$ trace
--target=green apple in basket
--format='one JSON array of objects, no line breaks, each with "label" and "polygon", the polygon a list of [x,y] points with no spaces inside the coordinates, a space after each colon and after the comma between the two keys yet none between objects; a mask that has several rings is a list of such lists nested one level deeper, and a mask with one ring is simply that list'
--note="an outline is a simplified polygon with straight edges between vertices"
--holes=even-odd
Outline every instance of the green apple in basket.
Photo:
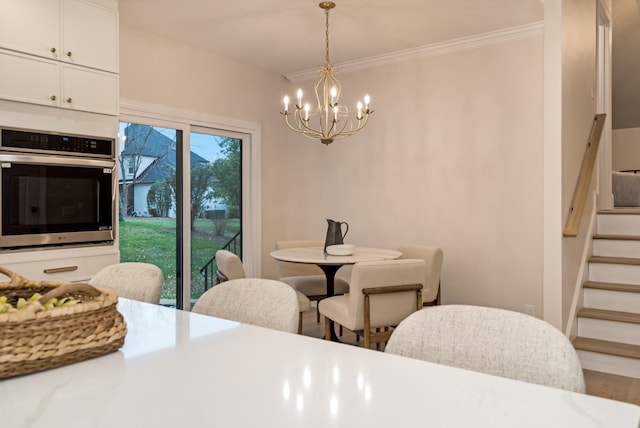
[{"label": "green apple in basket", "polygon": [[[15,307],[9,302],[6,296],[0,296],[0,314],[5,313],[11,312],[22,309],[30,302],[36,301],[42,297],[39,293],[34,293],[28,300],[21,297],[16,303]],[[50,309],[56,307],[76,305],[79,301],[75,299],[66,297],[60,299],[52,298],[43,304],[44,309]]]}]

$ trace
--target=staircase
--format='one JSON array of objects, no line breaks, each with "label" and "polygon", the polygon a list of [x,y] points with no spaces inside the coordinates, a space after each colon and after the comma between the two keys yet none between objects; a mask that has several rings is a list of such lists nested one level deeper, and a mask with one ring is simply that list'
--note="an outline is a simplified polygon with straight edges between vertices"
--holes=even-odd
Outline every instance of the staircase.
[{"label": "staircase", "polygon": [[632,377],[640,378],[640,210],[616,210],[601,212],[597,217],[596,234],[593,238],[593,255],[588,262],[589,281],[583,284],[583,306],[577,313],[577,336],[573,342],[584,368],[597,371]]}]

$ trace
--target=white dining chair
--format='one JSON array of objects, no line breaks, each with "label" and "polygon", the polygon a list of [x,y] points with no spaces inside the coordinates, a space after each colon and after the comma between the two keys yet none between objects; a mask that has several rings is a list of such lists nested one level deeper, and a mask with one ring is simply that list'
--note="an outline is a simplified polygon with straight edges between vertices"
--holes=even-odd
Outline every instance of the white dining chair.
[{"label": "white dining chair", "polygon": [[218,250],[215,254],[215,259],[217,268],[216,273],[216,282],[219,283],[232,279],[238,279],[246,277],[243,265],[241,259],[235,254],[227,250]]},{"label": "white dining chair", "polygon": [[401,322],[393,333],[384,352],[509,378],[579,392],[585,392],[583,372],[576,352],[569,340],[563,333],[545,321],[522,313],[496,308],[462,305],[442,305],[422,309]]},{"label": "white dining chair", "polygon": [[[241,259],[235,254],[226,250],[218,250],[215,255],[217,270],[217,284],[230,280],[246,278],[246,276]],[[298,291],[296,291],[296,296],[298,300],[299,313],[298,328],[298,334],[302,334],[302,327],[303,313],[310,309],[311,306],[310,301],[305,295]]]},{"label": "white dining chair", "polygon": [[372,343],[383,343],[387,341],[394,327],[409,315],[422,307],[421,289],[425,276],[425,261],[420,259],[406,259],[404,260],[387,260],[356,263],[353,267],[349,294],[330,297],[319,301],[319,311],[325,318],[325,337],[328,341],[331,337],[331,320],[363,337],[365,348],[369,348]]},{"label": "white dining chair", "polygon": [[226,281],[214,286],[203,294],[193,306],[192,312],[207,315],[287,332],[296,333],[298,329],[298,322],[299,312],[298,301],[295,291],[285,283],[269,279],[253,278],[245,278]]},{"label": "white dining chair", "polygon": [[108,288],[115,291],[119,297],[150,303],[159,304],[161,296],[164,278],[161,269],[157,266],[149,263],[135,262],[125,262],[107,266],[94,275],[88,283],[91,285]]}]

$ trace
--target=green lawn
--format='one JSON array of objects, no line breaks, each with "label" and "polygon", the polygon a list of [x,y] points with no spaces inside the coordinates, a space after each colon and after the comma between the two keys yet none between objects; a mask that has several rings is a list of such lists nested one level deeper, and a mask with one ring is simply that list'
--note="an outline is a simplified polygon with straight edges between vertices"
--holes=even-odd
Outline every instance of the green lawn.
[{"label": "green lawn", "polygon": [[[121,262],[145,262],[155,264],[161,268],[164,276],[163,299],[176,299],[176,224],[175,219],[161,218],[128,218],[119,223]],[[191,277],[191,298],[198,298],[204,291],[204,279],[199,271],[215,254],[239,229],[239,219],[224,220],[227,222],[223,238],[214,236],[214,220],[206,219],[195,219],[195,231],[191,233],[192,258]]]}]

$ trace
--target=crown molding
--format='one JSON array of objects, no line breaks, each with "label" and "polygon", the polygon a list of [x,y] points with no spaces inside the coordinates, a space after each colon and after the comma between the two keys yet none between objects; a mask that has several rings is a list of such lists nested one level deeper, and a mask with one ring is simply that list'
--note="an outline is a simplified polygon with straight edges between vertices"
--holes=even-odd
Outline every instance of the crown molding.
[{"label": "crown molding", "polygon": [[[423,46],[360,59],[336,64],[333,67],[342,74],[401,62],[417,58],[447,54],[452,52],[469,49],[539,36],[543,35],[544,21],[539,21],[529,24],[481,34]],[[283,75],[286,79],[292,82],[300,82],[315,79],[318,75],[318,68],[314,68]]]}]

